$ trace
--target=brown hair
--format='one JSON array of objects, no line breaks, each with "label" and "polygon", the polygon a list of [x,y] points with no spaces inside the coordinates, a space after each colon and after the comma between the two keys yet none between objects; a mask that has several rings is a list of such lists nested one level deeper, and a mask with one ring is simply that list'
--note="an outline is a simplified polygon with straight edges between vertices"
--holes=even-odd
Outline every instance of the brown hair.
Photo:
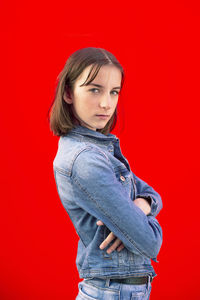
[{"label": "brown hair", "polygon": [[[58,80],[53,101],[48,111],[48,120],[50,124],[50,130],[53,131],[54,135],[61,136],[65,135],[80,122],[75,118],[75,117],[72,111],[71,105],[64,101],[63,96],[65,92],[69,95],[73,90],[74,84],[76,80],[86,67],[90,65],[92,66],[85,82],[83,85],[88,85],[96,76],[102,65],[112,64],[119,68],[122,74],[121,87],[122,88],[124,81],[124,71],[121,65],[113,54],[106,50],[101,48],[89,47],[80,49],[71,54],[66,63],[63,69],[58,76],[57,80]],[[109,121],[103,129],[98,129],[96,130],[106,135],[107,134],[114,129],[117,119],[117,108]],[[93,74],[88,82],[87,81],[92,71],[96,67]]]}]

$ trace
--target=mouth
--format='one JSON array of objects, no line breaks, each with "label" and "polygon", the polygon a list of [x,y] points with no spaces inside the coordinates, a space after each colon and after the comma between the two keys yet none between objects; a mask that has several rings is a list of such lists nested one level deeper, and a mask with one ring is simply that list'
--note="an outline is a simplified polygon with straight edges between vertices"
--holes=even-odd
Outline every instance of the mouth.
[{"label": "mouth", "polygon": [[110,117],[110,115],[100,114],[99,115],[95,115],[98,117],[102,119],[106,119]]}]

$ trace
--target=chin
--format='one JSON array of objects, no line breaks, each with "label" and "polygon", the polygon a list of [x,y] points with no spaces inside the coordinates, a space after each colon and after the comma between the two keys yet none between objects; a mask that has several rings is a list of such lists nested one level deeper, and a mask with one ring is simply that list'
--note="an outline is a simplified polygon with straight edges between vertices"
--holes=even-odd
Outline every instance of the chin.
[{"label": "chin", "polygon": [[105,125],[102,125],[96,126],[96,129],[102,129],[106,126],[107,122]]}]

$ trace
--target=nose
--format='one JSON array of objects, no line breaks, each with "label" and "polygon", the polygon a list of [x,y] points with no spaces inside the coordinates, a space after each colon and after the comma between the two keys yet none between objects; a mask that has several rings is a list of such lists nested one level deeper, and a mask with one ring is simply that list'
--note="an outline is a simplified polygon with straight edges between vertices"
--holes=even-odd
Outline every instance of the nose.
[{"label": "nose", "polygon": [[106,109],[110,109],[111,107],[111,96],[109,95],[105,95],[101,97],[99,104],[100,107]]}]

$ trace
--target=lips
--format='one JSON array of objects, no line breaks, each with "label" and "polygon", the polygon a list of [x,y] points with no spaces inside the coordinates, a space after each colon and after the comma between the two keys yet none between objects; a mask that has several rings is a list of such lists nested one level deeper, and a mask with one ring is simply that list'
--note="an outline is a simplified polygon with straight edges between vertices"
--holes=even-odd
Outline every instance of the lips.
[{"label": "lips", "polygon": [[95,115],[99,118],[98,119],[104,120],[108,120],[110,116],[108,115],[103,114],[99,115]]}]

